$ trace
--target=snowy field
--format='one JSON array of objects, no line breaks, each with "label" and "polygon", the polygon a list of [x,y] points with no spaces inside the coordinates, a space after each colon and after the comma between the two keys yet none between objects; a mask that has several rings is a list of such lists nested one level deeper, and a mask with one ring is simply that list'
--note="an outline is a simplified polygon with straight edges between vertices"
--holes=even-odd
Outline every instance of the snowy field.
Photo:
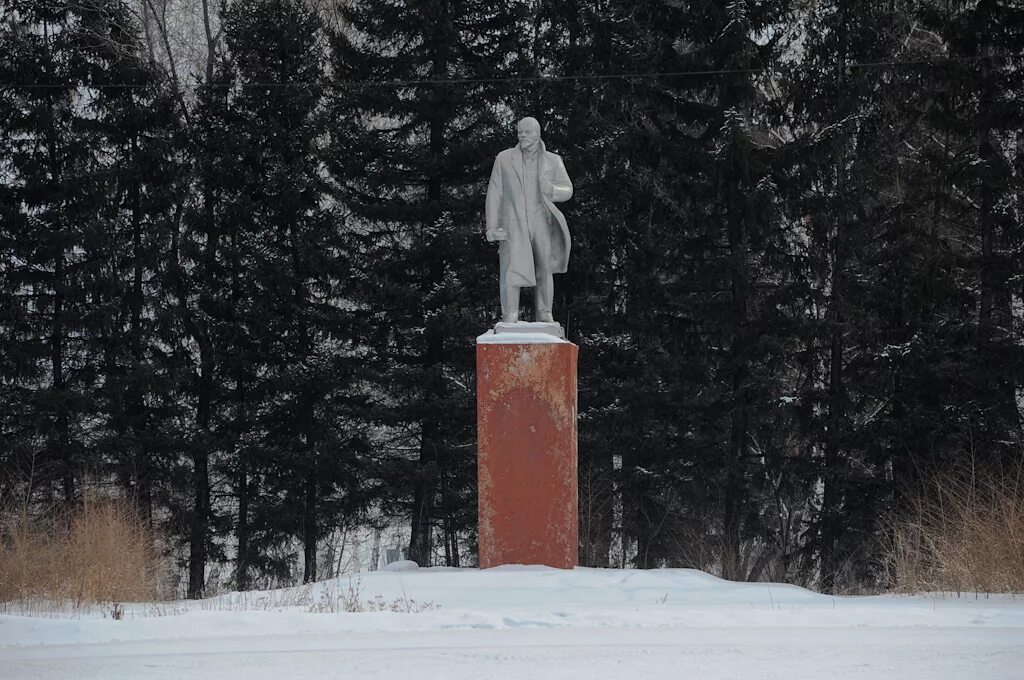
[{"label": "snowy field", "polygon": [[[944,678],[960,680],[1024,679],[1024,597],[829,597],[784,584],[734,584],[692,570],[558,570],[539,567],[505,567],[489,570],[435,568],[373,572],[305,588],[227,595],[203,601],[126,606],[122,620],[111,620],[108,608],[72,618],[0,616],[0,679],[30,678],[263,679],[279,678],[514,679],[766,679],[865,680]],[[344,612],[356,602],[369,611]]]}]

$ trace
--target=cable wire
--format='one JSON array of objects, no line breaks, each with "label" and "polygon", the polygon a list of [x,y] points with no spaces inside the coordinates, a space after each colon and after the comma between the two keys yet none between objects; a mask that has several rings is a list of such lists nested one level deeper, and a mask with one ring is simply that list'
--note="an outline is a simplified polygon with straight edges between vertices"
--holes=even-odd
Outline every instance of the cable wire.
[{"label": "cable wire", "polygon": [[[704,77],[721,75],[758,74],[783,70],[784,66],[772,67],[737,69],[721,69],[657,72],[572,75],[562,76],[524,76],[514,77],[393,80],[337,80],[322,83],[296,82],[209,83],[199,84],[197,88],[228,88],[238,86],[249,88],[275,88],[309,86],[313,85],[330,88],[375,86],[385,88],[446,85],[444,86],[516,83],[551,83],[579,81],[625,80],[655,78]],[[983,60],[999,60],[1024,57],[1023,53],[1015,54],[904,61],[855,62],[842,65],[846,69],[892,68],[906,66],[930,66],[934,67]],[[83,83],[0,83],[0,89],[64,89],[86,85]],[[86,84],[97,89],[140,88],[151,87],[155,83],[90,83]],[[814,67],[807,65],[792,65],[787,70],[809,70]]]}]

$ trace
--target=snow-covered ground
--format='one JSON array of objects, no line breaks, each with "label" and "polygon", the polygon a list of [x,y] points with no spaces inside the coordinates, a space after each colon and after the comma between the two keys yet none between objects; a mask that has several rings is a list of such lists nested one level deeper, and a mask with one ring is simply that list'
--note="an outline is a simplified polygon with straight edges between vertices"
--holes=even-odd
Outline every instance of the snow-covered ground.
[{"label": "snow-covered ground", "polygon": [[[107,607],[72,619],[0,615],[0,679],[28,678],[209,678],[213,679],[326,678],[466,679],[672,678],[872,680],[942,678],[965,680],[1024,679],[1024,597],[927,596],[829,597],[784,584],[733,584],[693,570],[558,570],[539,567],[505,567],[488,570],[436,568],[373,572],[301,589],[225,595],[205,601],[126,606],[122,620],[111,620]],[[371,612],[341,612],[355,600]]]}]

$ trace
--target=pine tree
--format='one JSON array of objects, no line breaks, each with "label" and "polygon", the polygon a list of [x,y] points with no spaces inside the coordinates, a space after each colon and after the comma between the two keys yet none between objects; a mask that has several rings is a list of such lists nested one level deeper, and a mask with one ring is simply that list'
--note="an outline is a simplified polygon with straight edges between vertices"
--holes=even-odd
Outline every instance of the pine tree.
[{"label": "pine tree", "polygon": [[[553,116],[579,135],[568,142],[582,151],[575,201],[585,222],[579,232],[572,309],[581,346],[581,460],[606,471],[620,455],[623,526],[636,565],[680,564],[708,566],[726,550],[725,572],[732,577],[743,577],[737,557],[752,503],[746,466],[757,425],[754,406],[771,400],[768,385],[758,392],[756,378],[768,349],[756,337],[759,293],[750,289],[753,279],[773,277],[765,254],[781,236],[771,203],[770,150],[760,143],[755,81],[748,75],[673,77],[653,76],[579,82],[548,99]],[[753,37],[781,20],[778,6],[755,7],[747,16],[742,2],[719,9],[652,3],[610,3],[600,8],[551,7],[553,34],[566,24],[572,37],[582,27],[584,60],[574,57],[580,47],[569,38],[552,64],[582,69],[581,74],[646,73],[748,69],[770,61],[775,45],[755,45]],[[704,529],[710,522],[725,539],[716,541]]]},{"label": "pine tree", "polygon": [[473,340],[495,318],[496,260],[482,237],[483,191],[494,155],[512,140],[513,118],[502,111],[502,94],[483,83],[453,80],[500,77],[519,34],[514,5],[455,0],[431,0],[400,4],[354,3],[341,9],[347,27],[335,36],[332,69],[337,83],[331,117],[338,122],[330,151],[330,168],[359,239],[357,305],[367,332],[362,340],[374,349],[369,360],[379,423],[387,429],[381,448],[389,454],[380,471],[384,508],[396,503],[412,521],[409,557],[424,566],[434,562],[434,529],[442,528],[446,564],[461,564],[460,538],[473,524],[474,463]]},{"label": "pine tree", "polygon": [[[977,3],[924,3],[919,13],[923,24],[943,39],[947,62],[937,66],[923,84],[932,95],[923,118],[941,142],[933,146],[927,174],[942,183],[935,208],[937,226],[949,241],[957,240],[959,263],[968,277],[959,280],[962,299],[973,309],[962,319],[956,339],[962,363],[950,367],[950,376],[959,392],[954,440],[944,449],[976,464],[1005,464],[1016,459],[1023,436],[1016,398],[1022,355],[1011,300],[1018,276],[1022,231],[1017,205],[1023,177],[1015,163],[1013,144],[1024,115],[1019,93],[1023,77],[1019,63],[1019,49],[1024,40],[1024,10],[1015,2],[988,0]],[[942,451],[920,451],[929,457]],[[935,460],[946,468],[951,461]]]},{"label": "pine tree", "polygon": [[[317,546],[325,530],[358,510],[363,436],[355,420],[353,371],[357,360],[343,303],[347,291],[341,287],[350,266],[341,227],[326,206],[320,144],[328,136],[322,104],[324,30],[317,15],[300,2],[289,0],[251,0],[233,5],[225,16],[226,37],[238,88],[231,104],[240,138],[239,182],[228,221],[232,287],[231,312],[240,333],[229,345],[238,352],[231,362],[236,393],[254,393],[257,425],[252,444],[239,451],[236,492],[257,525],[278,525],[284,534],[297,537],[303,543],[303,581],[317,578]],[[266,552],[274,532],[253,535],[240,511],[238,581],[244,586],[248,559],[243,548],[252,540]],[[238,407],[244,410],[252,399],[238,398]]]},{"label": "pine tree", "polygon": [[807,50],[790,88],[794,114],[790,124],[798,136],[802,157],[795,160],[796,185],[804,193],[793,209],[804,226],[812,267],[809,314],[808,327],[810,364],[822,367],[814,371],[799,397],[806,405],[803,434],[821,447],[820,472],[823,488],[817,538],[810,544],[820,560],[820,587],[833,590],[839,568],[849,558],[844,532],[850,528],[857,504],[872,506],[878,498],[859,498],[865,488],[852,471],[859,468],[868,470],[861,482],[875,479],[880,472],[864,456],[856,426],[873,407],[877,393],[875,367],[851,359],[850,347],[878,342],[866,333],[880,322],[868,305],[862,268],[869,259],[868,252],[883,230],[876,192],[885,190],[870,173],[870,154],[888,153],[885,123],[877,113],[884,109],[878,73],[850,66],[857,63],[891,60],[899,46],[899,18],[868,3],[839,2],[814,7],[806,17]]},{"label": "pine tree", "polygon": [[166,322],[171,313],[169,297],[163,292],[172,238],[174,203],[179,200],[182,146],[180,120],[168,84],[152,63],[145,62],[138,30],[126,6],[111,2],[102,14],[94,15],[88,26],[104,71],[90,74],[99,91],[88,109],[95,113],[94,126],[106,160],[97,168],[95,193],[111,198],[100,212],[103,226],[89,246],[102,265],[91,269],[85,284],[90,288],[90,310],[85,319],[89,339],[88,352],[96,357],[101,376],[97,388],[104,427],[96,442],[97,453],[112,466],[128,497],[134,498],[143,517],[152,518],[155,500],[177,460],[176,420],[179,415],[174,389],[173,362],[168,362],[165,349],[173,344]]},{"label": "pine tree", "polygon": [[11,2],[5,28],[5,81],[16,85],[5,91],[4,125],[10,139],[5,229],[7,303],[4,344],[10,390],[10,468],[29,472],[29,482],[45,489],[60,466],[65,501],[75,500],[77,476],[86,473],[100,481],[113,471],[146,518],[152,514],[154,487],[174,458],[172,427],[168,421],[174,410],[167,365],[161,365],[166,334],[159,338],[159,318],[166,315],[159,288],[170,238],[169,212],[175,173],[176,123],[164,85],[152,65],[143,61],[136,27],[125,4],[113,1],[87,5],[51,5],[44,8]]},{"label": "pine tree", "polygon": [[230,92],[224,55],[219,50],[209,56],[206,71],[196,89],[196,98],[187,120],[189,171],[187,177],[191,199],[184,205],[180,228],[175,231],[167,287],[176,311],[174,322],[181,330],[173,352],[180,357],[177,377],[189,414],[182,427],[182,454],[189,467],[182,471],[185,492],[176,498],[171,508],[177,533],[188,538],[188,597],[201,598],[205,590],[208,562],[223,557],[217,539],[223,535],[227,518],[212,502],[211,468],[230,453],[230,433],[226,424],[227,385],[223,380],[226,339],[233,334],[226,269],[225,235],[230,208],[228,198],[237,181],[236,170],[238,135],[230,107]]},{"label": "pine tree", "polygon": [[[972,61],[949,60],[941,33],[915,29],[915,20],[942,22],[926,5],[835,2],[815,4],[803,30],[808,34],[796,78],[786,85],[793,108],[787,124],[798,138],[791,189],[804,192],[792,209],[806,226],[812,290],[806,328],[809,381],[800,396],[802,437],[823,450],[819,462],[824,491],[808,555],[818,561],[819,586],[826,590],[875,579],[882,516],[906,486],[916,486],[938,466],[944,469],[989,425],[1004,417],[1000,437],[1013,441],[1012,408],[977,407],[994,396],[993,357],[980,358],[974,297],[978,282],[965,277],[969,256],[960,244],[970,243],[957,197],[967,195],[960,183],[986,164],[976,162],[976,133],[958,140],[958,132],[976,126],[974,105],[982,99],[966,93],[979,82]],[[1012,349],[996,360],[1003,366],[1017,364]],[[949,112],[967,116],[952,127]],[[1012,252],[1012,236],[1004,252]]]},{"label": "pine tree", "polygon": [[96,151],[98,138],[84,109],[94,93],[89,87],[107,75],[90,44],[92,15],[105,9],[72,5],[7,2],[2,6],[5,15],[3,77],[15,86],[4,91],[5,168],[7,174],[3,228],[5,315],[3,326],[5,366],[10,387],[5,395],[3,430],[18,464],[36,486],[51,494],[56,483],[68,505],[77,500],[81,474],[97,466],[90,454],[86,421],[93,408],[89,395],[96,382],[98,366],[86,350],[86,318],[89,305],[87,281],[101,256],[94,246],[104,229],[102,196],[92,189],[98,165]]}]

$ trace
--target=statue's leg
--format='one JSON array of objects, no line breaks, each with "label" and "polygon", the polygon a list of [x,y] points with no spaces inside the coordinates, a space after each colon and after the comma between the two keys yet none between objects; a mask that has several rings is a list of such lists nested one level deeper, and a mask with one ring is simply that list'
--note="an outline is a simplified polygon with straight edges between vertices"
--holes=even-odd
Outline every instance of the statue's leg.
[{"label": "statue's leg", "polygon": [[506,287],[505,307],[507,311],[503,311],[502,321],[506,323],[515,323],[519,321],[519,314],[520,288],[513,286]]},{"label": "statue's leg", "polygon": [[553,322],[552,310],[553,306],[553,272],[551,264],[551,233],[549,224],[543,224],[534,234],[532,241],[536,280],[536,285],[534,298],[535,320],[542,322]]},{"label": "statue's leg", "polygon": [[519,287],[507,286],[507,271],[509,263],[509,246],[507,240],[499,242],[499,292],[502,321],[508,323],[518,322],[519,308]]}]

